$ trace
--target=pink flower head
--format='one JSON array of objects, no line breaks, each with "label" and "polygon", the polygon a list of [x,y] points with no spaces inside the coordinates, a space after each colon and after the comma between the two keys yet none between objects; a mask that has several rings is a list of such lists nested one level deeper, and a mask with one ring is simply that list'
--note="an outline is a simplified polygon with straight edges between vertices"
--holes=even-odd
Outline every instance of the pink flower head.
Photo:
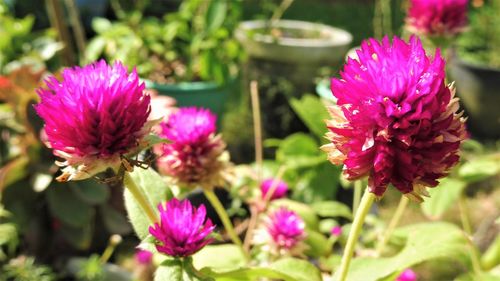
[{"label": "pink flower head", "polygon": [[[285,182],[280,180],[281,181],[278,181],[274,191],[271,196],[270,199],[272,200],[281,198],[285,197],[288,191],[288,186]],[[270,178],[263,181],[260,186],[261,191],[262,195],[262,198],[265,198],[273,185],[274,179]]]},{"label": "pink flower head", "polygon": [[197,208],[193,207],[188,200],[178,201],[175,197],[165,204],[165,208],[161,204],[157,207],[160,213],[160,222],[149,227],[149,232],[157,239],[157,243],[156,247],[158,251],[167,255],[175,257],[184,257],[192,255],[214,240],[207,237],[215,228],[210,219],[206,219],[206,210],[204,204]]},{"label": "pink flower head", "polygon": [[387,37],[380,42],[373,39],[363,42],[361,48],[358,52],[359,60],[349,59],[341,74],[341,79],[332,79],[332,93],[338,100],[337,105],[328,108],[332,119],[326,122],[329,131],[326,136],[331,142],[321,148],[328,153],[329,160],[335,164],[344,164],[344,175],[350,180],[355,180],[368,175],[370,191],[379,196],[383,195],[388,185],[392,184],[403,193],[413,199],[421,201],[420,195],[427,195],[426,187],[434,187],[438,185],[438,179],[446,175],[449,169],[459,161],[459,147],[466,135],[462,113],[457,113],[459,107],[458,98],[454,98],[455,91],[452,85],[445,85],[445,62],[438,49],[434,58],[427,57],[419,39],[413,36],[408,44],[395,36],[392,43]]},{"label": "pink flower head", "polygon": [[266,225],[267,231],[272,240],[272,242],[277,248],[287,250],[291,250],[304,240],[306,236],[305,230],[305,224],[303,220],[293,211],[289,210],[284,207],[282,207],[270,214],[269,219]]},{"label": "pink flower head", "polygon": [[406,21],[408,29],[413,32],[423,35],[438,36],[454,35],[462,31],[467,23],[467,14],[468,0],[411,0],[409,9]]},{"label": "pink flower head", "polygon": [[135,259],[137,263],[147,265],[151,263],[152,261],[153,255],[150,251],[146,250],[138,249],[135,253]]},{"label": "pink flower head", "polygon": [[339,236],[342,234],[342,228],[339,226],[334,226],[336,227],[332,227],[331,231],[330,231],[332,236],[338,237]]},{"label": "pink flower head", "polygon": [[102,60],[83,67],[68,68],[63,71],[61,82],[54,75],[46,80],[47,89],[41,88],[37,90],[41,100],[35,107],[38,114],[45,122],[45,131],[47,138],[47,145],[52,148],[55,155],[65,159],[63,163],[55,162],[64,167],[62,175],[57,179],[63,181],[84,179],[104,170],[109,167],[120,165],[120,156],[131,152],[140,148],[143,137],[149,133],[152,123],[147,121],[150,110],[150,97],[144,94],[144,84],[140,82],[135,69],[130,75],[120,61],[111,66]]},{"label": "pink flower head", "polygon": [[228,160],[224,161],[225,144],[219,135],[215,135],[216,129],[216,116],[206,109],[191,107],[185,107],[170,115],[167,122],[161,123],[162,129],[161,136],[170,140],[170,143],[164,144],[156,149],[156,153],[160,156],[157,163],[160,171],[161,172],[174,178],[179,182],[188,186],[199,185],[205,188],[212,188],[224,183],[224,173]]},{"label": "pink flower head", "polygon": [[415,272],[414,271],[410,269],[406,269],[397,277],[396,281],[415,281],[417,280],[417,276]]}]

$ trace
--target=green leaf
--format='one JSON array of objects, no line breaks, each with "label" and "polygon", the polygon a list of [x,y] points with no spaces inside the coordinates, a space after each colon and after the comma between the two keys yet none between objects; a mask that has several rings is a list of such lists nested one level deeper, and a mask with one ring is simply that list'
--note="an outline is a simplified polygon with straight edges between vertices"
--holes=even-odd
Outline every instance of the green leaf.
[{"label": "green leaf", "polygon": [[212,0],[209,5],[206,15],[206,33],[210,33],[220,28],[224,22],[226,16],[227,10],[227,1],[225,0]]},{"label": "green leaf", "polygon": [[321,273],[319,269],[310,263],[304,260],[293,258],[284,258],[277,261],[270,265],[270,268],[282,273],[292,276],[298,281],[322,281]]},{"label": "green leaf", "polygon": [[431,198],[425,200],[421,205],[422,210],[426,216],[433,219],[437,219],[441,217],[449,208],[453,206],[460,196],[462,192],[466,186],[466,183],[460,180],[455,179],[447,177],[441,180],[441,181],[438,187],[428,189]]},{"label": "green leaf", "polygon": [[458,175],[464,180],[469,183],[474,182],[481,181],[492,176],[496,175],[500,173],[500,162],[499,160],[484,158],[478,158],[465,163],[459,168]]},{"label": "green leaf", "polygon": [[100,209],[102,216],[103,222],[107,229],[110,233],[124,235],[130,233],[132,230],[131,226],[126,217],[121,213],[115,209],[110,206],[106,205],[102,205]]},{"label": "green leaf", "polygon": [[67,185],[58,183],[54,183],[47,189],[47,198],[50,210],[52,214],[66,224],[75,227],[82,227],[89,224],[94,212],[93,208],[78,197],[73,190]]},{"label": "green leaf", "polygon": [[5,224],[0,224],[0,246],[10,243],[15,240],[17,239],[17,230],[15,225],[11,223],[3,223]]},{"label": "green leaf", "polygon": [[289,168],[296,168],[309,167],[317,165],[325,161],[325,157],[320,151],[317,143],[312,137],[307,134],[303,133],[294,133],[286,138],[280,143],[279,147],[276,152],[276,158],[278,161],[286,163]]},{"label": "green leaf", "polygon": [[191,268],[190,259],[186,259],[183,261],[179,259],[167,259],[156,269],[154,281],[190,281],[213,280],[208,278],[200,278],[194,274]]},{"label": "green leaf", "polygon": [[[358,258],[354,259],[348,273],[347,280],[352,281],[375,281],[423,262],[440,258],[444,258],[461,262],[467,262],[469,257],[468,253],[470,249],[466,238],[461,230],[453,224],[441,222],[435,222],[433,223],[425,223],[412,225],[397,229],[394,235],[400,235],[407,238],[405,247],[397,254],[391,257],[373,258]],[[334,276],[334,280],[338,280],[338,271]]]},{"label": "green leaf", "polygon": [[211,277],[218,281],[254,281],[261,280],[265,277],[270,278],[286,281],[296,281],[298,280],[285,273],[280,272],[269,268],[256,267],[252,268],[243,268],[227,272],[216,272],[211,269],[207,267],[200,270],[201,273],[206,276]]},{"label": "green leaf", "polygon": [[[132,179],[135,183],[144,193],[151,204],[155,209],[160,202],[164,202],[172,198],[173,196],[166,183],[159,174],[152,169],[145,169],[135,168],[133,172],[130,174]],[[149,220],[142,208],[130,192],[126,188],[124,192],[125,205],[129,218],[136,233],[141,240],[145,238],[148,234],[148,228],[150,224]]]},{"label": "green leaf", "polygon": [[303,219],[305,223],[308,228],[314,230],[318,230],[319,226],[319,220],[314,211],[311,207],[305,204],[295,201],[288,199],[278,199],[271,201],[270,205],[274,209],[282,206],[294,211]]},{"label": "green leaf", "polygon": [[306,255],[310,257],[314,257],[316,258],[322,256],[323,256],[329,253],[331,249],[329,249],[328,244],[328,239],[322,234],[318,232],[310,230],[306,230],[307,234],[307,236],[305,242],[309,247],[306,251]]},{"label": "green leaf", "polygon": [[96,181],[92,179],[87,180],[70,182],[69,185],[73,191],[80,199],[89,204],[101,204],[106,202],[109,198],[110,194],[109,187]]},{"label": "green leaf", "polygon": [[104,18],[97,17],[92,20],[92,24],[91,24],[94,31],[99,34],[103,34],[104,33],[112,27],[112,23],[108,19]]},{"label": "green leaf", "polygon": [[[325,157],[323,155],[317,159],[321,160],[320,164],[312,168],[302,177],[304,188],[298,189],[297,187],[293,197],[301,195],[299,200],[307,203],[328,200],[335,198],[339,184],[339,176],[341,171],[341,167],[335,166],[329,162],[325,161]],[[299,189],[301,193],[298,193]]]},{"label": "green leaf", "polygon": [[[224,244],[220,245],[209,245],[205,247],[193,256],[193,263],[195,268],[200,268],[209,267],[215,270],[223,270],[227,271],[236,269],[245,265],[245,259],[239,247],[233,244]],[[223,258],[213,258],[215,257],[225,257]]]},{"label": "green leaf", "polygon": [[482,255],[481,259],[481,263],[482,267],[486,270],[490,270],[496,266],[500,265],[500,236],[497,236],[495,240],[490,245],[484,254]]},{"label": "green leaf", "polygon": [[324,121],[330,118],[325,106],[318,97],[308,94],[303,96],[300,100],[294,98],[290,100],[291,107],[292,107],[299,117],[305,124],[311,132],[315,134],[319,139],[322,139],[327,130],[326,126]]},{"label": "green leaf", "polygon": [[320,202],[316,202],[311,205],[312,209],[321,217],[342,217],[350,219],[352,219],[352,213],[350,208],[344,204],[336,201],[324,201]]},{"label": "green leaf", "polygon": [[74,227],[66,223],[62,223],[60,227],[59,231],[63,236],[66,240],[68,242],[76,248],[80,250],[88,250],[92,242],[92,238],[93,228],[91,224],[83,225],[85,226]]}]

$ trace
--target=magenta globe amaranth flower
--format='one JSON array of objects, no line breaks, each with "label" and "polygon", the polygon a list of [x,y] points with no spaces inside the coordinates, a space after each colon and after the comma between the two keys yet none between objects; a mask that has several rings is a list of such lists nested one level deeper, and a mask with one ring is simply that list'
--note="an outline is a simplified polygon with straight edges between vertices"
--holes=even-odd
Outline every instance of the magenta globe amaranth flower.
[{"label": "magenta globe amaranth flower", "polygon": [[417,276],[415,272],[414,271],[410,269],[406,269],[397,277],[396,281],[415,281],[417,280]]},{"label": "magenta globe amaranth flower", "polygon": [[406,22],[407,28],[412,32],[423,35],[430,36],[452,36],[462,31],[465,27],[467,23],[467,14],[468,0],[411,0]]},{"label": "magenta globe amaranth flower", "polygon": [[[274,191],[270,196],[270,199],[273,200],[285,197],[288,191],[288,185],[283,181],[279,180],[275,183],[275,179],[274,178],[270,178],[263,181],[260,186],[261,191],[262,195],[262,198],[266,198],[272,187],[274,188]],[[275,188],[272,184],[276,184]]]},{"label": "magenta globe amaranth flower", "polygon": [[399,190],[413,199],[421,201],[421,195],[427,195],[426,187],[435,187],[438,183],[438,179],[446,175],[449,169],[459,161],[459,145],[466,137],[463,114],[457,112],[459,108],[458,98],[454,98],[454,86],[445,84],[445,62],[438,49],[433,59],[427,56],[418,38],[413,36],[408,44],[395,36],[392,43],[387,37],[380,42],[373,39],[364,42],[358,52],[359,60],[349,60],[341,73],[341,79],[333,78],[331,87],[333,94],[338,100],[336,105],[328,108],[333,119],[327,121],[328,132],[326,136],[331,142],[321,148],[328,153],[328,159],[335,164],[344,164],[344,175],[350,180],[355,180],[368,175],[368,184],[371,192],[381,197],[390,183]]},{"label": "magenta globe amaranth flower", "polygon": [[214,240],[208,237],[215,228],[210,219],[206,219],[206,210],[204,204],[197,208],[193,207],[188,200],[179,201],[175,197],[165,204],[165,208],[161,203],[158,207],[160,215],[160,221],[153,226],[149,227],[149,233],[156,238],[157,242],[156,247],[158,251],[167,255],[175,257],[184,257],[192,255]]},{"label": "magenta globe amaranth flower", "polygon": [[151,264],[153,257],[153,253],[149,252],[151,251],[140,249],[138,249],[135,253],[135,259],[137,263],[145,265]]},{"label": "magenta globe amaranth flower", "polygon": [[164,144],[156,148],[155,151],[159,156],[157,163],[159,169],[162,173],[170,176],[183,185],[191,187],[199,185],[201,187],[210,189],[225,183],[227,175],[227,170],[229,166],[229,159],[228,154],[224,151],[226,146],[220,135],[216,135],[216,116],[206,109],[191,107],[185,107],[170,115],[167,122],[161,123],[162,129],[161,136],[168,139],[170,143]]},{"label": "magenta globe amaranth flower", "polygon": [[144,83],[140,83],[136,70],[129,74],[124,66],[118,62],[111,66],[103,60],[83,67],[68,68],[63,71],[61,81],[52,76],[46,80],[47,89],[41,88],[37,91],[42,100],[35,107],[38,114],[45,122],[44,128],[47,139],[47,145],[53,149],[54,155],[65,159],[65,162],[55,162],[64,167],[63,174],[56,179],[60,181],[78,180],[87,178],[110,167],[115,168],[119,167],[121,155],[129,154],[140,149],[144,142],[143,138],[148,134],[154,122],[147,121],[150,110],[150,97],[144,93]]},{"label": "magenta globe amaranth flower", "polygon": [[281,254],[288,252],[293,254],[299,252],[304,249],[303,241],[306,237],[305,224],[301,217],[294,212],[284,207],[281,207],[270,214],[265,223],[267,233],[270,238],[269,242],[276,253]]},{"label": "magenta globe amaranth flower", "polygon": [[332,228],[330,232],[332,236],[339,237],[341,234],[342,236],[342,227],[340,226],[336,226],[332,227]]}]

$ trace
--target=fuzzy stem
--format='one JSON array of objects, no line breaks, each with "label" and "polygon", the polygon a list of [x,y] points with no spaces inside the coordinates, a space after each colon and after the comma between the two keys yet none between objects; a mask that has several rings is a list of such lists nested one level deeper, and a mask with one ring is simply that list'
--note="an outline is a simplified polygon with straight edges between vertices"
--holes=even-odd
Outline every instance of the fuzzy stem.
[{"label": "fuzzy stem", "polygon": [[475,273],[479,275],[482,271],[481,266],[476,247],[475,247],[471,238],[472,233],[472,229],[468,214],[467,202],[464,194],[461,194],[458,200],[460,215],[461,220],[462,224],[470,249],[470,257],[472,264],[473,269]]},{"label": "fuzzy stem", "polygon": [[350,231],[345,249],[342,257],[341,264],[339,270],[339,281],[345,281],[346,279],[350,263],[352,258],[356,243],[360,234],[364,221],[376,197],[374,193],[370,192],[368,188],[365,191],[360,203],[359,208],[355,215],[353,223]]},{"label": "fuzzy stem", "polygon": [[207,198],[216,211],[233,243],[240,247],[244,255],[247,260],[249,258],[246,252],[243,248],[243,245],[235,230],[225,209],[213,190],[204,189],[204,193]]},{"label": "fuzzy stem", "polygon": [[353,215],[355,215],[360,203],[363,184],[362,180],[358,180],[354,182],[354,187],[353,204],[352,211]]},{"label": "fuzzy stem", "polygon": [[262,141],[262,130],[260,110],[260,104],[259,99],[258,86],[257,81],[251,81],[250,86],[251,99],[254,128],[255,153],[255,158],[257,170],[257,182],[259,186],[262,181],[263,150]]},{"label": "fuzzy stem", "polygon": [[472,234],[472,230],[468,214],[468,210],[465,198],[464,199],[464,195],[460,195],[459,199],[458,200],[459,208],[460,212],[460,216],[463,228],[467,235],[471,235]]},{"label": "fuzzy stem", "polygon": [[399,223],[400,220],[407,206],[409,201],[408,197],[407,197],[403,195],[393,216],[382,238],[382,239],[378,245],[376,250],[379,256],[381,255],[384,249],[394,230]]},{"label": "fuzzy stem", "polygon": [[136,184],[128,172],[124,172],[124,185],[131,193],[135,199],[139,204],[149,219],[151,224],[153,224],[157,222],[157,215],[150,202],[142,191]]},{"label": "fuzzy stem", "polygon": [[119,235],[115,234],[110,237],[108,244],[102,255],[101,254],[100,260],[101,264],[105,264],[109,259],[112,255],[118,244],[121,243],[122,239],[123,238]]}]

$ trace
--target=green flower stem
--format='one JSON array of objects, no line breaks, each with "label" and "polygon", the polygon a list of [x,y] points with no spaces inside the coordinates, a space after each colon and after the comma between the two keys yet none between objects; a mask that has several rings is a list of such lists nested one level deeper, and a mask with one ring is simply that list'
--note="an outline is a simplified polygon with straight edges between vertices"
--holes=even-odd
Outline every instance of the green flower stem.
[{"label": "green flower stem", "polygon": [[128,172],[124,172],[124,183],[125,187],[129,190],[135,199],[139,204],[143,210],[146,214],[152,224],[156,223],[158,220],[157,215],[150,202],[146,197],[146,196],[142,191],[136,184]]},{"label": "green flower stem", "polygon": [[249,259],[247,252],[243,249],[243,245],[235,230],[225,209],[220,201],[213,191],[214,190],[210,190],[204,189],[204,193],[207,198],[216,211],[233,243],[240,247],[243,254],[244,254],[245,258]]},{"label": "green flower stem", "polygon": [[471,238],[472,233],[472,229],[468,214],[467,202],[464,194],[461,194],[458,200],[460,215],[464,232],[470,248],[470,257],[472,264],[473,269],[475,273],[479,275],[482,271],[480,260],[478,255],[477,250]]},{"label": "green flower stem", "polygon": [[362,180],[358,180],[354,182],[354,189],[353,202],[352,211],[353,215],[355,215],[360,203],[362,190],[363,188],[363,182]]},{"label": "green flower stem", "polygon": [[360,203],[358,210],[355,215],[353,223],[350,231],[345,249],[343,254],[339,271],[339,281],[345,281],[347,276],[348,269],[352,258],[356,243],[360,234],[365,219],[373,203],[376,196],[371,192],[367,188],[365,191]]},{"label": "green flower stem", "polygon": [[408,197],[407,197],[403,195],[393,216],[382,238],[382,239],[377,246],[376,250],[379,256],[381,255],[384,249],[394,230],[399,223],[400,220],[407,206],[409,201]]},{"label": "green flower stem", "polygon": [[121,243],[122,239],[123,238],[119,235],[115,234],[110,237],[109,242],[105,250],[101,256],[100,258],[100,262],[103,264],[105,264],[109,259],[112,255],[118,244]]}]

